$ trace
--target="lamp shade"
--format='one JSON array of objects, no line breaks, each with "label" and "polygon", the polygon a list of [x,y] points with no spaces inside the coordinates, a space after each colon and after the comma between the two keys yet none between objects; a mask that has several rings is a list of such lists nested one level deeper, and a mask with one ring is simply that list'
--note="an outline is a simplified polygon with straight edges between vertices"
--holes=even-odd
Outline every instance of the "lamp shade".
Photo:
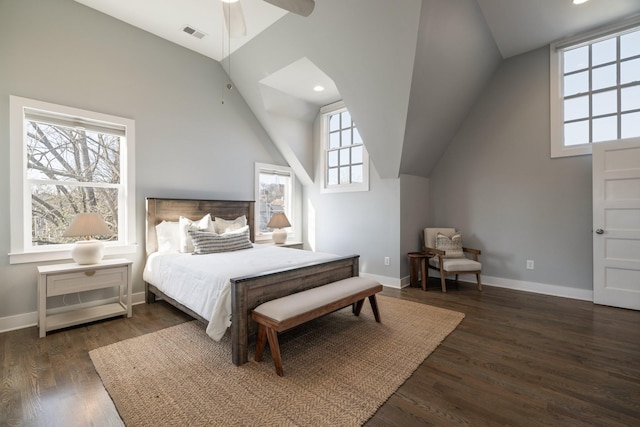
[{"label": "lamp shade", "polygon": [[269,222],[267,225],[268,228],[281,229],[279,228],[291,227],[291,225],[285,214],[282,212],[276,212],[278,213],[274,213]]},{"label": "lamp shade", "polygon": [[272,238],[275,244],[283,244],[286,242],[287,234],[286,230],[282,230],[282,228],[291,227],[291,225],[285,214],[281,212],[274,213],[266,227],[275,229],[272,234]]},{"label": "lamp shade", "polygon": [[113,234],[106,223],[98,213],[81,213],[76,215],[65,232],[63,233],[63,237],[68,237],[83,236],[88,239],[89,236],[104,235],[109,235]]},{"label": "lamp shade", "polygon": [[63,234],[64,237],[84,236],[86,240],[78,240],[71,251],[72,258],[79,264],[94,264],[99,263],[103,256],[104,246],[102,242],[97,240],[91,240],[89,236],[104,235],[109,235],[113,234],[100,215],[95,213],[81,213],[76,215],[67,229]]}]

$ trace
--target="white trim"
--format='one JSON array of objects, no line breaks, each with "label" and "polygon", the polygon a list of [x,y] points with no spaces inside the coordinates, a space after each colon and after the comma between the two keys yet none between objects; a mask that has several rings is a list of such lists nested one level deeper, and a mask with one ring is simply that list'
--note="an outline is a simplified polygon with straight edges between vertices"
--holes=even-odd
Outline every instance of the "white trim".
[{"label": "white trim", "polygon": [[[593,290],[582,289],[558,285],[524,281],[487,276],[481,276],[483,286],[491,286],[504,288],[523,291],[540,294],[589,301],[593,301]],[[473,278],[468,280],[471,283],[475,283],[475,276],[468,276]]]},{"label": "white trim", "polygon": [[301,240],[299,231],[300,229],[296,206],[296,176],[291,167],[256,162],[254,168],[254,233],[256,243],[263,243],[272,240],[272,232],[261,233],[259,229],[260,225],[260,206],[259,183],[259,176],[261,171],[270,171],[283,172],[289,174],[291,181],[288,198],[288,208],[287,217],[292,225],[287,232],[287,239],[297,241]]},{"label": "white trim", "polygon": [[321,149],[321,176],[320,193],[333,193],[352,192],[369,191],[369,156],[366,148],[366,144],[363,143],[363,182],[359,183],[343,184],[327,186],[327,153],[329,141],[329,115],[344,111],[348,111],[348,109],[343,101],[339,101],[325,106],[320,109],[321,119],[320,133]]},{"label": "white trim", "polygon": [[[135,120],[116,116],[10,95],[10,165],[24,165],[26,157],[25,136],[26,129],[24,125],[26,110],[33,114],[36,110],[48,115],[66,116],[73,118],[83,118],[96,123],[102,123],[109,127],[119,126],[126,134],[120,153],[121,163],[127,167],[121,174],[121,185],[124,190],[119,192],[119,205],[125,209],[118,209],[119,240],[117,244],[121,249],[106,249],[107,254],[135,253],[136,240],[135,191]],[[10,264],[55,260],[68,258],[69,245],[59,245],[49,248],[32,248],[26,243],[31,241],[30,231],[26,225],[26,212],[31,212],[31,198],[24,195],[30,194],[25,167],[10,167],[10,198],[13,202],[10,207]]]},{"label": "white trim", "polygon": [[[0,333],[37,326],[38,316],[37,311],[11,316],[4,317],[0,318]],[[118,297],[111,298],[82,304],[74,305],[74,309],[77,308],[102,305],[111,301],[117,301]],[[132,293],[132,305],[136,305],[145,303],[145,292]],[[67,310],[70,305],[47,310],[48,313],[58,313]]]},{"label": "white trim", "polygon": [[398,289],[402,289],[400,288],[405,287],[401,284],[403,283],[403,279],[399,279],[385,276],[376,275],[364,272],[360,272],[359,275],[365,277],[376,280],[384,286],[393,288]]}]

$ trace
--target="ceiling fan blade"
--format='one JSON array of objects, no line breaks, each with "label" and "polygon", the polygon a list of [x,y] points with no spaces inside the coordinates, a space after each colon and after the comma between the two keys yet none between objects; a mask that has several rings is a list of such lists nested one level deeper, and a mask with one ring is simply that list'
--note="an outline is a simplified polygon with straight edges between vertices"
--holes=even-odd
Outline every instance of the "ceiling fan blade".
[{"label": "ceiling fan blade", "polygon": [[229,33],[230,37],[235,38],[245,37],[247,33],[246,26],[242,6],[240,1],[231,2],[223,0],[222,3],[225,19],[225,24]]},{"label": "ceiling fan blade", "polygon": [[315,5],[315,0],[263,0],[278,7],[286,10],[292,13],[306,17],[310,15],[314,9]]}]

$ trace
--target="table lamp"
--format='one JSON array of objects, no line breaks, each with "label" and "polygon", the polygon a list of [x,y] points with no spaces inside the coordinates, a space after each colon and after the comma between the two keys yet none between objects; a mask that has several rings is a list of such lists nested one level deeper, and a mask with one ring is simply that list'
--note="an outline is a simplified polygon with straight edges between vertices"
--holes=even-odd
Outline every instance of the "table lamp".
[{"label": "table lamp", "polygon": [[268,228],[273,228],[272,238],[275,244],[285,244],[287,237],[287,232],[282,228],[291,227],[291,225],[285,214],[282,212],[274,213],[267,225]]},{"label": "table lamp", "polygon": [[104,246],[102,242],[97,240],[91,239],[91,236],[104,235],[112,235],[113,233],[99,214],[95,213],[79,213],[74,218],[62,236],[67,237],[84,236],[86,240],[80,240],[76,242],[71,252],[72,257],[76,263],[83,265],[86,264],[96,264],[102,259]]}]

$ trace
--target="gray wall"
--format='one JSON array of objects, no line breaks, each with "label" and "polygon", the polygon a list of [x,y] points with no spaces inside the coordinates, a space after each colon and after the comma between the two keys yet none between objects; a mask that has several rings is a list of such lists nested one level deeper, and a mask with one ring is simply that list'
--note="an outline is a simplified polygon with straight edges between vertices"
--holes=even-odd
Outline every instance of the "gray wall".
[{"label": "gray wall", "polygon": [[[134,119],[136,123],[136,195],[138,252],[133,256],[135,273],[134,292],[144,291],[141,276],[144,248],[144,200],[145,196],[210,198],[254,200],[254,162],[286,164],[239,94],[235,91],[225,95],[225,104],[221,105],[220,100],[228,78],[217,62],[168,42],[70,0],[2,0],[0,4],[0,239],[0,253],[9,254],[9,98],[11,94]],[[10,265],[7,255],[0,257],[0,318],[36,311],[36,266],[32,264]]]},{"label": "gray wall", "polygon": [[[549,48],[542,48],[504,61],[475,105],[430,177],[430,219],[433,226],[454,226],[462,230],[463,244],[482,249],[483,273],[489,276],[583,289],[592,289],[592,235],[591,156],[550,159],[549,84]],[[535,270],[525,270],[526,259],[535,260]]]},{"label": "gray wall", "polygon": [[406,254],[410,252],[421,251],[422,243],[420,236],[424,228],[430,226],[429,215],[429,180],[423,177],[404,174],[400,176],[400,239],[400,264],[401,268],[399,277],[403,278],[409,275],[409,263]]}]

